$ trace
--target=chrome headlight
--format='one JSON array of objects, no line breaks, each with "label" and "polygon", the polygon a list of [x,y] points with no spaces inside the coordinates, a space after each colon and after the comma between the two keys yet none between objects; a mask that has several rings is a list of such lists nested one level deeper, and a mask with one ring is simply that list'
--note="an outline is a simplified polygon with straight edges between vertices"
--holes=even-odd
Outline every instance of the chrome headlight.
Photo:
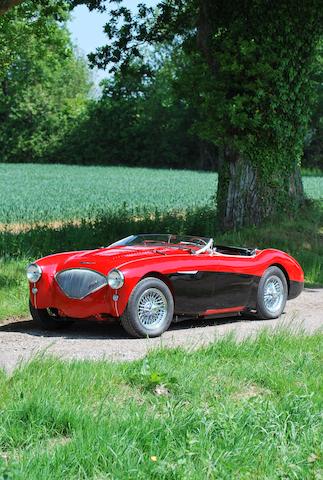
[{"label": "chrome headlight", "polygon": [[42,275],[42,270],[40,266],[35,263],[31,263],[27,268],[27,277],[30,283],[35,283],[39,281]]},{"label": "chrome headlight", "polygon": [[118,289],[122,287],[124,283],[124,275],[119,270],[115,269],[114,269],[110,271],[107,277],[109,286],[113,289]]}]

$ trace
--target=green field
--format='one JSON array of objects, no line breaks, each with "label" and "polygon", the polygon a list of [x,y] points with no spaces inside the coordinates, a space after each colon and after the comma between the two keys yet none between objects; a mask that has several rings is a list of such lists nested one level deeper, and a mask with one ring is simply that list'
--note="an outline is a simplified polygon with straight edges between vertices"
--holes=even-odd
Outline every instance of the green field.
[{"label": "green field", "polygon": [[[155,208],[162,212],[172,209],[184,209],[213,203],[217,182],[217,173],[204,172],[120,167],[80,166],[21,164],[0,164],[0,223],[10,223],[39,222],[85,218],[91,218],[101,212],[121,206],[125,203],[132,208],[140,208],[145,207],[151,210]],[[305,176],[304,183],[306,194],[313,199],[323,198],[323,177]]]},{"label": "green field", "polygon": [[323,336],[290,335],[282,333],[274,335],[263,334],[255,341],[250,339],[238,344],[230,338],[219,340],[207,348],[191,353],[179,349],[154,351],[143,360],[130,363],[119,363],[80,361],[67,362],[39,359],[17,370],[10,376],[0,373],[0,478],[10,480],[135,479],[200,480],[211,479],[232,480],[274,479],[317,480],[322,479],[322,366]]},{"label": "green field", "polygon": [[151,209],[157,208],[162,211],[169,209],[181,209],[195,205],[203,205],[210,201],[215,191],[217,180],[217,174],[200,172],[120,167],[49,165],[19,164],[0,164],[0,190],[1,194],[0,213],[0,222],[4,223],[71,219],[76,218],[89,218],[100,212],[122,206],[125,202],[129,207],[147,207]]}]

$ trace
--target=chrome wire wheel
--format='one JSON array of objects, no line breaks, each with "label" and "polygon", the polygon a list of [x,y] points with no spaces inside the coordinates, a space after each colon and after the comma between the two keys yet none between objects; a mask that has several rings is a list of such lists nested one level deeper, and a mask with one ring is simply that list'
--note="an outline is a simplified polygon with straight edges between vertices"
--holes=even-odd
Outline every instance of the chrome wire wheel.
[{"label": "chrome wire wheel", "polygon": [[267,280],[264,286],[264,303],[266,308],[270,313],[274,313],[279,310],[281,306],[284,299],[284,287],[281,279],[275,275],[271,275]]},{"label": "chrome wire wheel", "polygon": [[156,288],[147,288],[141,295],[138,301],[138,305],[137,310],[138,318],[141,324],[147,329],[154,329],[161,325],[165,320],[167,313],[168,306],[166,298],[160,290]]}]

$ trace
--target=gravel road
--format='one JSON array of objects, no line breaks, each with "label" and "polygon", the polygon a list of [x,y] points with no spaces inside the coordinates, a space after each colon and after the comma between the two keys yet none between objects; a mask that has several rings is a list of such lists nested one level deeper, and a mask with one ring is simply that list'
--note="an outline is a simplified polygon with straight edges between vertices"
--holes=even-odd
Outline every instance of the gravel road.
[{"label": "gravel road", "polygon": [[230,332],[234,332],[238,341],[253,334],[264,328],[272,330],[286,325],[296,331],[301,329],[310,334],[323,328],[323,288],[320,289],[306,289],[298,298],[287,303],[286,310],[279,320],[261,321],[237,317],[230,318],[187,321],[175,324],[159,338],[151,339],[129,339],[118,324],[111,325],[107,324],[87,321],[77,322],[67,330],[55,332],[46,332],[39,329],[30,318],[22,320],[8,320],[0,324],[0,367],[11,372],[19,362],[27,360],[38,352],[42,352],[66,359],[108,359],[114,361],[130,360],[142,357],[151,349],[162,345],[166,347],[182,346],[190,350],[201,345],[205,345]]}]

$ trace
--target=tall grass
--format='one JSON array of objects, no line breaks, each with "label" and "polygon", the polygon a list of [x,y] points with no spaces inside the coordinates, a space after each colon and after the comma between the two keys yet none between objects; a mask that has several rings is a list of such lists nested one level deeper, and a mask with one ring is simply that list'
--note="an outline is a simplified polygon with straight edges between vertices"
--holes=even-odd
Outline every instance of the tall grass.
[{"label": "tall grass", "polygon": [[207,348],[190,353],[178,349],[155,351],[142,360],[126,364],[114,364],[106,362],[63,362],[51,359],[36,359],[10,376],[0,373],[0,478],[20,480],[91,479],[146,479],[150,478],[173,479],[318,479],[322,468],[322,366],[323,336],[318,334],[310,337],[281,333],[274,336],[263,334],[255,341],[247,340],[239,344],[228,338],[218,341]]}]

